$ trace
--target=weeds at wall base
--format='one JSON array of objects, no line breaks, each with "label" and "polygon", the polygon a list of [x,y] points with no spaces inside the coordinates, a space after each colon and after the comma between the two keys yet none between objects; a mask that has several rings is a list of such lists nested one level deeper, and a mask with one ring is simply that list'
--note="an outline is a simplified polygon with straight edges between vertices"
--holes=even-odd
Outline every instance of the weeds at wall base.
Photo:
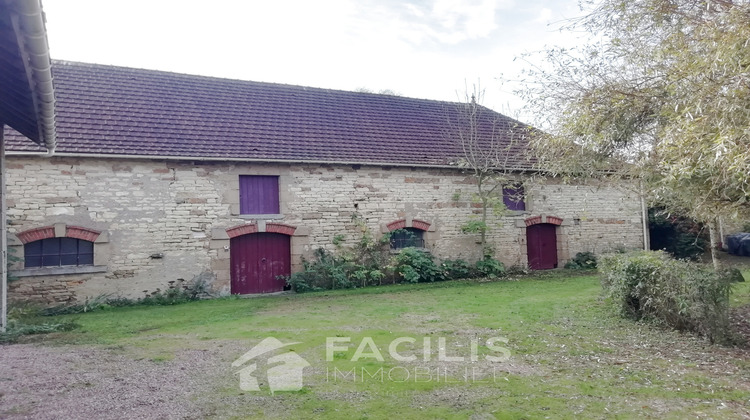
[{"label": "weeds at wall base", "polygon": [[158,288],[152,292],[145,289],[143,298],[132,299],[110,294],[103,294],[86,300],[79,304],[57,306],[40,310],[40,315],[50,316],[85,313],[114,307],[158,305],[162,306],[179,304],[199,300],[210,296],[208,284],[197,276],[191,281],[186,283],[184,279],[179,279],[175,281],[169,281],[165,291]]},{"label": "weeds at wall base", "polygon": [[17,342],[22,336],[40,334],[47,334],[55,332],[68,331],[78,328],[78,324],[72,321],[66,321],[57,323],[53,322],[35,323],[27,323],[23,321],[13,319],[9,321],[8,325],[5,332],[0,334],[0,344],[9,344]]}]

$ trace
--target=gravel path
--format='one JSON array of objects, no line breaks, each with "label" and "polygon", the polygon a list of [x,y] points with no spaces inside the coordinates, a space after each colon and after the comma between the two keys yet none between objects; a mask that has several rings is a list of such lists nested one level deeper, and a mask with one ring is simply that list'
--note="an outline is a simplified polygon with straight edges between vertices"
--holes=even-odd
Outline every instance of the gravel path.
[{"label": "gravel path", "polygon": [[217,381],[230,383],[232,376],[231,368],[222,355],[207,351],[197,350],[180,351],[169,361],[138,360],[122,351],[76,346],[46,347],[28,344],[0,346],[0,418],[19,419],[117,419],[128,418],[151,419],[182,419],[203,418],[210,415],[202,403],[207,397],[207,391],[215,388]]}]

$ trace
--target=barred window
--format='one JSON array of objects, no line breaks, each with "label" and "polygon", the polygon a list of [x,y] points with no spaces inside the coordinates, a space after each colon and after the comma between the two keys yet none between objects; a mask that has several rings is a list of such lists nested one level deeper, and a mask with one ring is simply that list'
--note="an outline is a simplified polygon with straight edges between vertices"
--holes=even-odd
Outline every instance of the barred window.
[{"label": "barred window", "polygon": [[26,268],[35,267],[77,266],[88,265],[93,265],[93,255],[94,243],[86,240],[66,237],[59,237],[55,238],[49,238],[26,243],[24,246],[24,264]]}]

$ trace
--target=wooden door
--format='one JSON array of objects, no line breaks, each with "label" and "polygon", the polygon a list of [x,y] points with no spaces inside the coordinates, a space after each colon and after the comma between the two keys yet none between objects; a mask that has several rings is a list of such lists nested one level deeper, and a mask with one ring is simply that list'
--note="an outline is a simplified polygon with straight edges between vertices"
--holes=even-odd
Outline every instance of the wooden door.
[{"label": "wooden door", "polygon": [[291,270],[290,237],[286,235],[275,233],[255,233],[232,238],[230,242],[231,294],[253,294],[283,291],[286,284],[285,279],[279,279],[278,276],[290,276]]},{"label": "wooden door", "polygon": [[533,270],[540,270],[557,268],[558,264],[556,229],[556,225],[550,224],[538,224],[527,227],[526,231],[527,237],[527,251],[529,268]]}]

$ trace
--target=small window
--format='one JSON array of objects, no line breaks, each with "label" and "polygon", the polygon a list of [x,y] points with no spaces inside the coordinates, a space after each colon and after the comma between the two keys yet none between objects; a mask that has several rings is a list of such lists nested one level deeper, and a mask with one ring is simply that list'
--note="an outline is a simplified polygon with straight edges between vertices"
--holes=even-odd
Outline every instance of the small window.
[{"label": "small window", "polygon": [[240,213],[244,215],[254,215],[279,214],[279,189],[278,176],[258,176],[242,175],[239,177],[240,195]]},{"label": "small window", "polygon": [[523,186],[518,184],[503,187],[503,202],[508,210],[522,211],[526,210],[525,203],[525,194]]},{"label": "small window", "polygon": [[403,228],[392,231],[391,234],[390,241],[391,249],[401,249],[409,247],[424,248],[424,238],[423,240],[424,231],[416,228]]},{"label": "small window", "polygon": [[24,264],[26,268],[39,267],[76,266],[89,265],[93,265],[93,250],[94,246],[93,242],[80,239],[63,237],[64,238],[49,238],[28,243],[24,245]]}]

